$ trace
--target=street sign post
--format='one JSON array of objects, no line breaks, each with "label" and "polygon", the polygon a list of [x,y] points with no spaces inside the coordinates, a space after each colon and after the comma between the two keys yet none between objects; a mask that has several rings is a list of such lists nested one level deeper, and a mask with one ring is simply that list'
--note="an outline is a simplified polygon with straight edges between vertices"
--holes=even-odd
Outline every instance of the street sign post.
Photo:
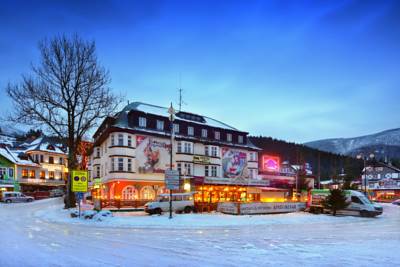
[{"label": "street sign post", "polygon": [[172,170],[170,169],[165,171],[165,178],[166,188],[172,190],[178,190],[180,186],[179,172],[176,170]]},{"label": "street sign post", "polygon": [[83,192],[76,192],[75,194],[76,198],[78,201],[78,215],[80,219],[81,211],[81,201],[83,200],[84,194]]}]

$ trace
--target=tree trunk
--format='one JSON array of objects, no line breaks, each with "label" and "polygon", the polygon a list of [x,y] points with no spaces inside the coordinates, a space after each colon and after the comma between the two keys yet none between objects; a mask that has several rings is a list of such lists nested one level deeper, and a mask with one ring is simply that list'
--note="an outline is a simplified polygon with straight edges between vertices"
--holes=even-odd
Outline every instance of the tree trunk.
[{"label": "tree trunk", "polygon": [[336,216],[336,209],[333,209],[333,216]]},{"label": "tree trunk", "polygon": [[69,209],[67,208],[72,208],[76,207],[76,200],[74,192],[72,192],[72,170],[76,170],[76,150],[73,138],[69,138],[68,145],[69,143],[68,160],[68,174],[67,189],[67,193],[64,200],[65,206],[64,208]]}]

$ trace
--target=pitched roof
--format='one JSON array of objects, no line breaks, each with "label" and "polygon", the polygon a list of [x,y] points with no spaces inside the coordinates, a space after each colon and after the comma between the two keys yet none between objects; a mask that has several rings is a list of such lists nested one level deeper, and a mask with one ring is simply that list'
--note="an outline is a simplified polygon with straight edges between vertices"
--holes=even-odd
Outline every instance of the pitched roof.
[{"label": "pitched roof", "polygon": [[0,155],[2,156],[11,162],[17,165],[22,165],[35,167],[39,167],[40,166],[29,159],[22,159],[18,156],[22,153],[24,153],[23,151],[15,150],[11,150],[6,146],[0,146]]}]

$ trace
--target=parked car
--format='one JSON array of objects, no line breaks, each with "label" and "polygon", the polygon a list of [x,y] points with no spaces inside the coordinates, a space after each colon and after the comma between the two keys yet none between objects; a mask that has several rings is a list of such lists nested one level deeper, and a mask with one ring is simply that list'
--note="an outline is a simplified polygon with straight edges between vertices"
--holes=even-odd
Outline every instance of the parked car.
[{"label": "parked car", "polygon": [[[337,211],[337,214],[346,215],[350,215],[366,217],[374,217],[383,213],[383,208],[379,205],[370,201],[363,193],[353,190],[345,190],[346,201],[349,205],[344,209]],[[323,202],[330,193],[330,191],[326,189],[313,189],[311,192],[311,204],[308,210],[312,213],[320,213],[331,212],[323,206]]]},{"label": "parked car", "polygon": [[3,192],[2,195],[2,201],[6,203],[27,202],[31,202],[35,199],[33,197],[27,196],[19,192]]},{"label": "parked car", "polygon": [[62,197],[64,195],[64,191],[61,189],[53,189],[51,190],[50,191],[50,197]]},{"label": "parked car", "polygon": [[[180,212],[189,213],[194,211],[194,202],[192,193],[176,193],[172,195],[172,210],[176,212]],[[162,212],[166,212],[170,210],[170,194],[160,194],[155,201],[146,203],[144,207],[145,212],[152,214],[162,214]]]},{"label": "parked car", "polygon": [[398,199],[393,202],[392,203],[392,204],[400,206],[400,199]]}]

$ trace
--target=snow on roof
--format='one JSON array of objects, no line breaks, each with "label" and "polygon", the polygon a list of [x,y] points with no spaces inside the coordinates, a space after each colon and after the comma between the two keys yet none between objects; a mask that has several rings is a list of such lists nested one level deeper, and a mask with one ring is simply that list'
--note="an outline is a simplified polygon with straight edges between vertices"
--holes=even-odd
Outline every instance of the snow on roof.
[{"label": "snow on roof", "polygon": [[24,165],[28,166],[39,167],[39,165],[33,162],[29,159],[22,159],[18,157],[19,154],[24,152],[20,150],[11,150],[5,146],[3,147],[0,146],[0,155],[2,156],[11,162],[18,165]]},{"label": "snow on roof", "polygon": [[43,151],[53,153],[65,154],[65,153],[61,148],[62,144],[59,144],[51,141],[48,137],[43,136],[38,138],[37,138],[31,142],[22,144],[23,148],[24,146],[25,148],[23,152],[34,151]]},{"label": "snow on roof", "polygon": [[[132,110],[141,111],[145,113],[161,116],[168,118],[169,116],[168,112],[168,108],[154,105],[140,102],[134,102],[129,104],[117,115],[117,119],[116,126],[127,126],[128,124],[127,114]],[[181,113],[193,114],[191,115],[204,118],[204,122],[186,119],[181,117],[176,116],[176,120],[187,121],[202,125],[206,125],[212,127],[231,130],[238,131],[237,129],[229,125],[209,117],[195,114],[186,112]]]}]

